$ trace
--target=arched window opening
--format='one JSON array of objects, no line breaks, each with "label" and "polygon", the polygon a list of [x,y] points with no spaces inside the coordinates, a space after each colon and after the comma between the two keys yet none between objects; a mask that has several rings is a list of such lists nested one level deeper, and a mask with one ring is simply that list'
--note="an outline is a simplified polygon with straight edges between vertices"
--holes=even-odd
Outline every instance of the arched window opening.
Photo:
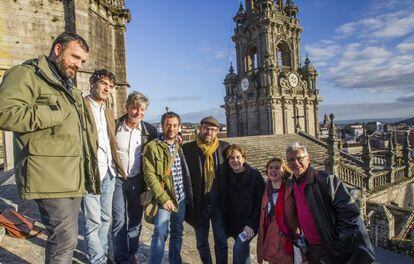
[{"label": "arched window opening", "polygon": [[247,55],[247,68],[246,66],[247,72],[257,72],[258,68],[258,58],[257,49],[254,47],[250,49]]},{"label": "arched window opening", "polygon": [[279,72],[290,68],[292,64],[291,65],[292,60],[291,55],[291,51],[289,47],[286,43],[282,42],[277,45],[277,54],[278,68]]}]

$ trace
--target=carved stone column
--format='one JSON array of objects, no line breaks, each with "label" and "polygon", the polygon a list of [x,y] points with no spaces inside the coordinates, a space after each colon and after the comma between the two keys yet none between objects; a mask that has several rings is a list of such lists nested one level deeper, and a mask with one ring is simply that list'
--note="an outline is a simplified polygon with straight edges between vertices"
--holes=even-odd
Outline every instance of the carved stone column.
[{"label": "carved stone column", "polygon": [[364,141],[362,153],[363,168],[365,172],[366,176],[366,182],[367,188],[368,190],[372,190],[374,186],[373,185],[372,173],[373,167],[373,161],[370,143],[370,138],[367,134],[365,127],[364,130]]},{"label": "carved stone column", "polygon": [[411,174],[411,149],[409,145],[408,131],[405,131],[404,133],[403,152],[403,160],[405,168],[404,172],[404,176],[406,177],[410,177],[413,176],[409,174]]},{"label": "carved stone column", "polygon": [[328,147],[327,151],[328,153],[328,158],[326,162],[326,171],[331,174],[338,175],[338,169],[337,169],[339,161],[339,151],[337,147],[337,140],[338,142],[336,130],[334,122],[334,114],[330,115],[331,119],[329,133],[329,137],[327,141]]}]

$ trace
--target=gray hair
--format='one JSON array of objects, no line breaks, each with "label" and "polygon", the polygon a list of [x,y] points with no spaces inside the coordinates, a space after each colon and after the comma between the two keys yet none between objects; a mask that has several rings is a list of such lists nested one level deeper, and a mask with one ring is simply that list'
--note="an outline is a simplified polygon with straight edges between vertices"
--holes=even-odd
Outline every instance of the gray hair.
[{"label": "gray hair", "polygon": [[126,105],[127,109],[129,106],[140,107],[144,105],[144,103],[146,108],[147,108],[149,104],[148,98],[143,94],[139,92],[135,91],[129,94],[127,100]]},{"label": "gray hair", "polygon": [[295,152],[299,150],[302,150],[304,154],[304,155],[308,155],[308,152],[305,146],[305,145],[299,143],[299,142],[295,142],[293,143],[286,148],[286,156],[290,153]]}]

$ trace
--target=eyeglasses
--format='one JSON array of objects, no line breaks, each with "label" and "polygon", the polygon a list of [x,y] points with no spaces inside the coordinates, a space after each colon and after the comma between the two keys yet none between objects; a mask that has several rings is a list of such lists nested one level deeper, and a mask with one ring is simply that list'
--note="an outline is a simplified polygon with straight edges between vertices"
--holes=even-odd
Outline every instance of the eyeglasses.
[{"label": "eyeglasses", "polygon": [[210,131],[214,133],[218,131],[219,130],[215,127],[208,127],[203,125],[202,128],[204,130],[208,132],[209,131]]},{"label": "eyeglasses", "polygon": [[286,160],[290,163],[297,161],[300,163],[303,162],[304,158],[305,158],[309,155],[303,155],[305,156],[301,156],[290,158],[289,158]]}]

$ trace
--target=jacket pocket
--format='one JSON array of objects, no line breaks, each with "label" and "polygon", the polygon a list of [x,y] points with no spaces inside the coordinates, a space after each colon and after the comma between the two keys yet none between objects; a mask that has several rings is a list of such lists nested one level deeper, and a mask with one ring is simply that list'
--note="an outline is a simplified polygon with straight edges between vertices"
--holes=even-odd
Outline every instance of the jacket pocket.
[{"label": "jacket pocket", "polygon": [[57,193],[74,192],[80,190],[81,179],[81,157],[79,149],[79,142],[74,137],[65,137],[63,138],[51,138],[33,139],[29,141],[28,149],[29,153],[27,160],[26,189],[27,193]]}]

